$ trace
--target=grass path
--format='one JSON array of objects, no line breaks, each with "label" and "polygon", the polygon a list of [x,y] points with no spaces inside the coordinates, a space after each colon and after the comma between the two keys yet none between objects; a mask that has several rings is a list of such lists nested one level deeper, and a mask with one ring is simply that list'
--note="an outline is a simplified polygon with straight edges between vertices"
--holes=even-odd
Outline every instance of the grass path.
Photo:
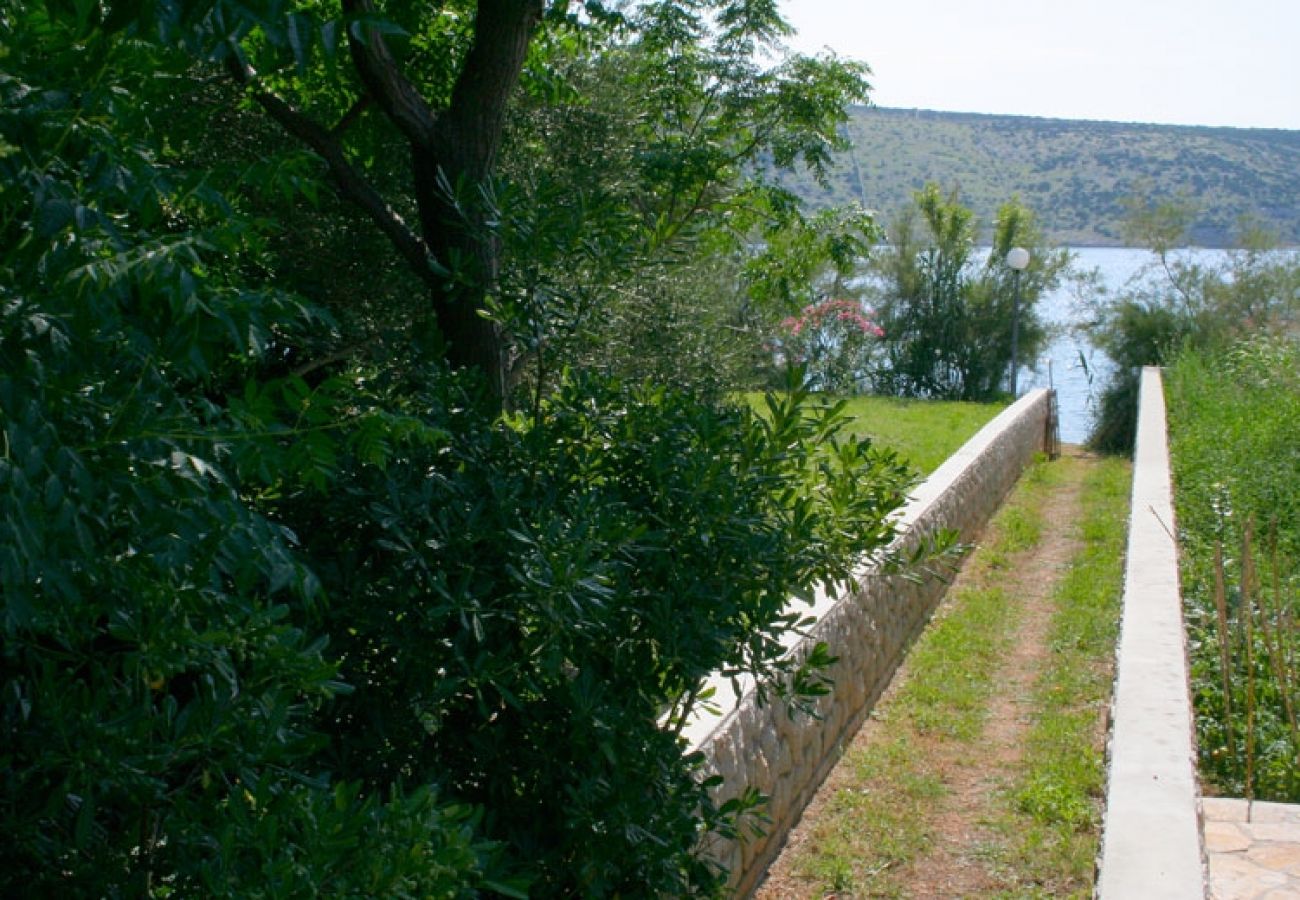
[{"label": "grass path", "polygon": [[887,693],[814,800],[756,896],[765,899],[849,897],[1089,897],[1100,820],[1105,728],[1121,580],[1128,465],[1074,453],[1031,469],[980,540],[927,631],[917,643]]}]

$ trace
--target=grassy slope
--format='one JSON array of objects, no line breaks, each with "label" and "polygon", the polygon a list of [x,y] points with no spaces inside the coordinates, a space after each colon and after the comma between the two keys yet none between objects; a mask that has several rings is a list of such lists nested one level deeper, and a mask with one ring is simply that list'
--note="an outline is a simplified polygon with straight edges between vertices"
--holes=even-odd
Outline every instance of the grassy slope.
[{"label": "grassy slope", "polygon": [[855,418],[857,434],[871,438],[877,445],[894,449],[922,473],[928,475],[1003,409],[1002,405],[959,402],[923,401],[875,397],[855,397],[848,401],[849,411]]},{"label": "grassy slope", "polygon": [[997,205],[1016,194],[1038,213],[1051,241],[1066,244],[1121,244],[1125,198],[1143,192],[1162,199],[1184,195],[1201,209],[1191,229],[1192,242],[1208,246],[1230,245],[1239,219],[1245,214],[1275,229],[1286,243],[1300,245],[1300,131],[1187,127],[858,108],[847,128],[856,150],[840,156],[827,191],[805,174],[786,176],[781,180],[815,206],[860,202],[889,218],[924,182],[933,180],[948,188],[959,187],[981,223],[991,222]]},{"label": "grassy slope", "polygon": [[[858,396],[846,399],[847,410],[854,419],[853,433],[868,438],[879,447],[893,450],[924,477],[931,473],[1005,407],[999,404],[913,400],[883,397]],[[763,394],[751,392],[743,398],[755,411],[764,411]]]}]

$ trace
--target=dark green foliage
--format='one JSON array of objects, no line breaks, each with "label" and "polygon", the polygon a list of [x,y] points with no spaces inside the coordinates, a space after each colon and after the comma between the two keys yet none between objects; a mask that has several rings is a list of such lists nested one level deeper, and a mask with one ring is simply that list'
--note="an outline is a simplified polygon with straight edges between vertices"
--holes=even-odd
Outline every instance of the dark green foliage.
[{"label": "dark green foliage", "polygon": [[[329,199],[318,161],[257,130],[255,161],[233,156],[237,140],[194,132],[210,110],[223,127],[248,125],[207,60],[218,10],[247,31],[249,7],[228,5],[0,3],[0,629],[0,893],[60,896],[268,896],[684,895],[716,893],[722,876],[696,854],[704,832],[733,833],[756,797],[717,808],[676,730],[708,671],[750,672],[785,700],[825,689],[814,673],[786,671],[778,638],[799,619],[780,611],[788,598],[847,575],[855,555],[882,547],[909,476],[891,456],[838,436],[843,410],[816,410],[796,385],[761,416],[715,403],[710,392],[557,367],[539,377],[524,413],[496,416],[473,401],[472,374],[448,372],[443,347],[403,289],[411,284]],[[476,187],[503,247],[528,248],[504,263],[497,314],[520,336],[525,363],[573,323],[527,307],[555,283],[600,300],[636,269],[616,256],[623,238],[647,236],[619,195],[593,194],[558,210],[530,205],[539,195],[493,183]],[[290,13],[275,6],[248,47],[279,89],[278,53],[294,55],[298,74],[335,65],[326,25],[305,6]],[[380,127],[355,132],[355,163],[386,187],[401,180],[378,159],[393,134]],[[411,41],[421,53],[464,38],[441,16]],[[314,111],[336,111],[347,99],[324,89],[299,98]],[[136,16],[185,39],[160,47]],[[754,33],[763,32],[764,5],[745,4]],[[804,154],[792,134],[776,129],[781,152]],[[292,232],[314,201],[321,220]],[[652,374],[672,374],[666,352]]]},{"label": "dark green foliage", "polygon": [[1184,352],[1168,372],[1170,429],[1201,773],[1226,794],[1287,802],[1300,801],[1300,774],[1295,758],[1300,751],[1300,673],[1297,669],[1296,617],[1300,614],[1300,500],[1294,487],[1300,483],[1300,352],[1293,340],[1256,339],[1216,353]]},{"label": "dark green foliage", "polygon": [[[162,137],[151,127],[159,96],[152,88],[177,74],[174,61],[135,45],[77,36],[63,19],[0,6],[0,45],[5,47],[0,263],[0,586],[3,597],[0,721],[0,894],[38,896],[281,896],[313,893],[462,895],[481,883],[491,848],[477,839],[468,810],[439,806],[428,786],[393,795],[362,792],[355,778],[324,770],[312,761],[329,740],[317,725],[320,711],[344,689],[324,636],[307,622],[325,600],[289,529],[260,510],[255,498],[287,481],[323,482],[331,470],[330,411],[312,411],[313,392],[298,381],[250,382],[258,364],[319,322],[296,301],[238,283],[227,259],[256,259],[258,235],[197,177],[167,164]],[[260,448],[283,450],[258,464]]]},{"label": "dark green foliage", "polygon": [[716,667],[772,679],[781,633],[795,622],[780,611],[790,593],[824,578],[843,578],[854,548],[879,544],[889,533],[879,513],[900,503],[907,476],[893,459],[852,441],[837,446],[838,412],[812,413],[802,393],[775,401],[771,417],[706,405],[678,391],[575,377],[544,402],[537,420],[524,416],[502,429],[450,410],[452,398],[426,395],[415,401],[451,430],[445,443],[396,448],[400,465],[349,468],[332,484],[329,500],[283,511],[297,526],[332,602],[326,617],[355,693],[334,703],[335,766],[377,784],[432,782],[489,810],[484,826],[537,867],[537,896],[634,894],[647,884],[674,896],[708,889],[716,874],[691,856],[701,826],[735,828],[711,803],[674,731],[659,721],[671,709],[684,716],[700,680]]},{"label": "dark green foliage", "polygon": [[1191,335],[1191,322],[1179,311],[1149,298],[1122,300],[1105,314],[1104,324],[1093,332],[1094,341],[1116,365],[1116,369],[1100,394],[1097,413],[1087,442],[1091,449],[1108,454],[1127,455],[1132,452],[1136,428],[1141,366],[1160,365],[1171,360]]},{"label": "dark green foliage", "polygon": [[1099,397],[1095,417],[1086,444],[1093,451],[1111,455],[1127,456],[1133,452],[1136,430],[1140,381],[1140,369],[1129,369],[1114,373]]}]

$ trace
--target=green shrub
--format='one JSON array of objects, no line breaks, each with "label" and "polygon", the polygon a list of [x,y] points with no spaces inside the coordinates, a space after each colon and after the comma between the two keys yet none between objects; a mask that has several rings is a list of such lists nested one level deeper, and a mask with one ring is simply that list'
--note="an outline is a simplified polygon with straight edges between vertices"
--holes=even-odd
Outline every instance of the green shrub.
[{"label": "green shrub", "polygon": [[1300,254],[1275,250],[1271,237],[1256,229],[1247,229],[1240,237],[1240,247],[1219,262],[1175,252],[1172,247],[1186,236],[1181,229],[1190,219],[1189,210],[1172,202],[1136,210],[1132,236],[1152,249],[1152,259],[1114,298],[1100,300],[1091,327],[1092,341],[1117,364],[1110,382],[1102,390],[1098,414],[1087,444],[1093,449],[1106,453],[1129,454],[1134,443],[1139,367],[1170,365],[1184,348],[1211,351],[1224,350],[1243,338],[1258,334],[1280,334],[1294,328],[1300,308]]},{"label": "green shrub", "polygon": [[1294,487],[1300,480],[1300,347],[1287,340],[1260,338],[1216,354],[1185,352],[1169,372],[1171,451],[1173,462],[1201,771],[1218,789],[1229,793],[1290,802],[1300,801],[1300,778],[1294,761],[1300,752],[1300,731],[1297,727],[1297,634],[1294,623],[1300,610],[1300,503]]},{"label": "green shrub", "polygon": [[883,515],[899,503],[908,476],[892,457],[855,440],[836,445],[841,411],[812,412],[802,391],[770,401],[770,416],[703,403],[681,391],[572,375],[535,417],[519,416],[509,428],[491,427],[434,390],[417,401],[449,432],[443,443],[394,448],[401,465],[343,467],[326,502],[285,506],[332,600],[323,627],[336,638],[344,678],[357,689],[333,705],[336,767],[380,785],[399,779],[440,784],[444,793],[485,807],[487,833],[521,853],[534,869],[536,896],[605,896],[654,888],[676,895],[713,891],[719,874],[693,855],[702,828],[735,831],[737,808],[717,809],[675,729],[660,722],[685,716],[704,677],[713,670],[754,673],[775,688],[781,634],[798,618],[780,612],[788,597],[823,579],[846,577],[854,551],[880,546],[890,532]]},{"label": "green shrub", "polygon": [[861,393],[872,370],[878,340],[884,333],[870,318],[859,302],[851,299],[832,299],[809,305],[798,315],[783,320],[779,352],[788,365],[797,365],[803,367],[807,384],[814,390],[841,395]]}]

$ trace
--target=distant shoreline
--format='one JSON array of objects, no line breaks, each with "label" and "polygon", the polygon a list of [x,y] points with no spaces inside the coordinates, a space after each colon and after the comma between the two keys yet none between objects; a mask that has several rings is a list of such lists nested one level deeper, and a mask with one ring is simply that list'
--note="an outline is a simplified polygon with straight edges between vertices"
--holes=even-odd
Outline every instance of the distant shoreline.
[{"label": "distant shoreline", "polygon": [[987,237],[998,206],[1017,195],[1033,211],[1044,234],[1054,243],[1073,246],[1124,247],[1128,203],[1135,197],[1186,202],[1195,209],[1186,236],[1186,245],[1211,249],[1234,249],[1243,219],[1272,231],[1281,247],[1300,248],[1300,130],[1128,123],[866,106],[856,106],[840,131],[853,147],[835,154],[823,185],[806,171],[766,173],[814,208],[859,204],[878,211],[878,220],[886,224],[926,182],[937,182],[945,191],[957,189]]},{"label": "distant shoreline", "polygon": [[878,106],[874,104],[857,104],[852,107],[852,111],[878,111],[888,114],[897,114],[923,117],[930,116],[956,119],[967,117],[975,119],[1057,124],[1085,124],[1099,126],[1113,126],[1123,129],[1135,127],[1165,129],[1187,129],[1212,132],[1221,131],[1234,133],[1249,132],[1300,136],[1300,129],[1292,129],[1257,126],[1240,126],[1166,123],[1102,119],[1076,119],[1018,114],[947,111],[922,108],[913,108]]}]

